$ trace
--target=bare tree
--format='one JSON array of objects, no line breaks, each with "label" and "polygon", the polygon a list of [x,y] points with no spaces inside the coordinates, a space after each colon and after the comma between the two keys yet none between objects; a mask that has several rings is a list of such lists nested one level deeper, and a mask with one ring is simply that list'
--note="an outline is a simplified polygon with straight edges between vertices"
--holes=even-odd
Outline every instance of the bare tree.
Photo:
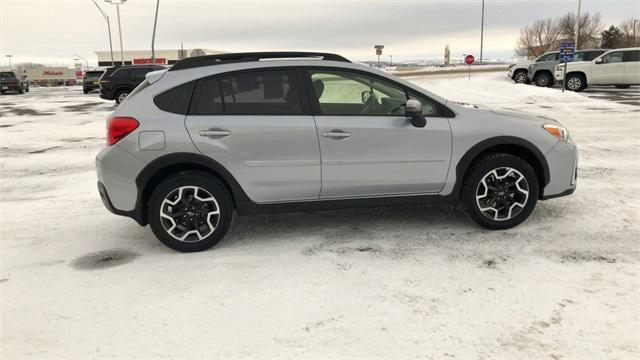
[{"label": "bare tree", "polygon": [[622,37],[621,42],[623,47],[633,47],[640,46],[640,36],[636,38],[634,35],[638,35],[634,33],[634,19],[630,19],[621,23],[619,27],[622,33]]},{"label": "bare tree", "polygon": [[516,51],[519,55],[525,55],[529,57],[537,56],[558,46],[558,41],[560,34],[560,32],[558,20],[552,19],[548,19],[544,20],[538,20],[531,24],[521,29],[518,44]]},{"label": "bare tree", "polygon": [[[597,47],[599,42],[598,38],[603,29],[600,12],[592,14],[588,13],[585,13],[580,15],[580,26],[578,43],[580,48]],[[576,19],[576,15],[572,13],[568,13],[559,19],[559,26],[562,40],[573,41],[575,42]]]}]

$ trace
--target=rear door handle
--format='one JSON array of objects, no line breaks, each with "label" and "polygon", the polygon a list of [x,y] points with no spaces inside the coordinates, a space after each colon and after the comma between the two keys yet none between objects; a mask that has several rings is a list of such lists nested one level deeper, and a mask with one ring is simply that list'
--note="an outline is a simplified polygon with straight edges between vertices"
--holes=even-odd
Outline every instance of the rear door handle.
[{"label": "rear door handle", "polygon": [[212,128],[212,129],[200,131],[199,134],[200,136],[207,137],[211,139],[218,139],[223,138],[230,135],[230,131],[224,129],[216,128]]},{"label": "rear door handle", "polygon": [[334,129],[330,131],[321,133],[323,137],[325,137],[336,140],[345,139],[351,137],[351,133],[341,129]]}]

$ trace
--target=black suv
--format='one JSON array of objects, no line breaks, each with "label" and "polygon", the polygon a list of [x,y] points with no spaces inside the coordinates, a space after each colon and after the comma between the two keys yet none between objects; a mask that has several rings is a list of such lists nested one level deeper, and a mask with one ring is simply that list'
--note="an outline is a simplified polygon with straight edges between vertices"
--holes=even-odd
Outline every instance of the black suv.
[{"label": "black suv", "polygon": [[104,71],[100,70],[94,71],[87,71],[83,79],[83,93],[87,94],[92,91],[100,88],[100,84],[99,80],[104,73]]},{"label": "black suv", "polygon": [[118,105],[144,80],[147,73],[154,71],[166,69],[165,67],[158,65],[126,65],[107,69],[100,79],[100,97],[109,100],[115,100]]},{"label": "black suv", "polygon": [[22,95],[25,92],[29,92],[29,86],[26,80],[26,76],[17,76],[15,72],[11,71],[6,72],[0,72],[0,94],[4,94],[5,92],[14,91]]}]

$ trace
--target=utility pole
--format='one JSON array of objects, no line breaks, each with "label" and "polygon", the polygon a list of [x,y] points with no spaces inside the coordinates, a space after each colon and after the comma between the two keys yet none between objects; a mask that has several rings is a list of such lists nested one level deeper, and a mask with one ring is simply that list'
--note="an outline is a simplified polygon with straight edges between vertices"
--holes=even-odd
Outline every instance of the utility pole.
[{"label": "utility pole", "polygon": [[13,55],[6,55],[7,59],[8,58],[10,70],[9,68],[10,72],[12,69],[12,59]]},{"label": "utility pole", "polygon": [[579,50],[579,42],[580,30],[581,10],[581,0],[578,0],[578,4],[576,21],[575,38],[575,51]]},{"label": "utility pole", "polygon": [[480,64],[482,64],[483,60],[483,42],[484,24],[485,4],[485,0],[482,0],[482,7],[481,26],[481,35],[480,54]]},{"label": "utility pole", "polygon": [[154,22],[152,39],[151,48],[151,52],[152,52],[151,57],[151,61],[154,65],[156,63],[155,52],[155,38],[157,22],[158,15],[159,3],[160,0],[157,0],[156,4],[156,8]]},{"label": "utility pole", "polygon": [[125,65],[124,58],[123,44],[122,37],[121,24],[119,6],[124,3],[128,0],[105,0],[105,2],[109,3],[116,6],[117,15],[118,21],[118,29],[119,33],[120,49],[121,61],[121,65]]},{"label": "utility pole", "polygon": [[114,66],[114,60],[113,53],[112,40],[110,26],[110,21],[109,17],[96,2],[97,1],[93,0],[92,1],[98,9],[105,20],[107,24],[108,28],[109,43],[110,49],[111,65]]}]

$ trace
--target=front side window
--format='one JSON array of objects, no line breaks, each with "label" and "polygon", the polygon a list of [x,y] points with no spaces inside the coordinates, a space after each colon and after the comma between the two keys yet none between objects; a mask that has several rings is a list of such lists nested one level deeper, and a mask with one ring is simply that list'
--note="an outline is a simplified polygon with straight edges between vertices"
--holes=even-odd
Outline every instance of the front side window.
[{"label": "front side window", "polygon": [[551,53],[549,54],[543,55],[536,60],[536,62],[553,61],[555,61],[559,59],[559,54],[557,53]]},{"label": "front side window", "polygon": [[314,95],[319,104],[321,115],[358,115],[381,116],[404,116],[404,105],[407,99],[404,89],[383,80],[354,72],[327,70],[313,70],[310,74]]},{"label": "front side window", "polygon": [[622,52],[614,52],[603,56],[602,59],[602,63],[617,63],[622,62],[623,54]]},{"label": "front side window", "polygon": [[640,50],[634,50],[632,51],[627,51],[624,53],[623,60],[625,62],[640,62]]}]

